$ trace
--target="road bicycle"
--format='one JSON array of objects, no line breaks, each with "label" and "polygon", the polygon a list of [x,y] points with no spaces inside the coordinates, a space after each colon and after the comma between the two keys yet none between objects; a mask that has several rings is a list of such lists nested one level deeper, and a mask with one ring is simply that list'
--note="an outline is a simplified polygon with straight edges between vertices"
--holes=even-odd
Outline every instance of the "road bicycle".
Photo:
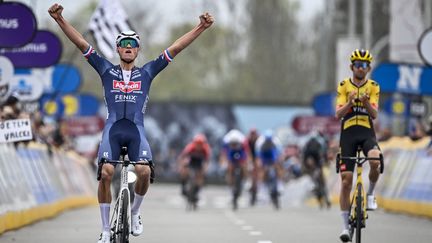
[{"label": "road bicycle", "polygon": [[266,173],[264,177],[264,182],[268,190],[271,201],[275,209],[280,209],[280,194],[278,188],[278,180],[276,168],[273,167],[275,166],[271,166],[267,168]]},{"label": "road bicycle", "polygon": [[128,166],[131,165],[147,165],[152,167],[152,163],[146,160],[137,162],[133,161],[126,160],[125,156],[127,153],[127,147],[122,147],[120,159],[118,160],[109,160],[105,158],[101,158],[100,166],[106,163],[109,163],[114,165],[118,164],[121,165],[120,185],[120,190],[116,200],[113,212],[110,219],[111,237],[111,242],[116,243],[129,243],[129,238],[131,226],[131,202],[130,197],[131,193],[128,187],[129,182],[128,179],[128,173],[129,175]]},{"label": "road bicycle", "polygon": [[232,173],[233,173],[232,179],[233,177],[232,192],[232,208],[233,210],[237,210],[238,208],[238,200],[241,195],[241,193],[243,189],[243,184],[244,174],[241,166],[239,163],[235,163],[234,165],[233,163],[233,169]]},{"label": "road bicycle", "polygon": [[184,189],[185,189],[185,196],[187,203],[186,210],[189,211],[194,211],[198,209],[198,201],[199,199],[198,194],[199,190],[199,186],[197,183],[198,170],[197,168],[189,167],[189,173],[187,181]]},{"label": "road bicycle", "polygon": [[382,174],[384,170],[383,156],[381,153],[379,157],[361,157],[361,148],[357,148],[357,157],[342,157],[339,152],[336,157],[336,172],[339,173],[340,169],[340,160],[350,160],[355,162],[357,166],[357,175],[354,192],[351,201],[349,211],[349,229],[350,239],[352,239],[355,232],[356,243],[361,243],[361,230],[366,227],[366,220],[368,216],[366,208],[366,201],[365,203],[366,194],[364,189],[362,175],[363,169],[363,165],[366,161],[371,160],[380,160],[380,173]]}]

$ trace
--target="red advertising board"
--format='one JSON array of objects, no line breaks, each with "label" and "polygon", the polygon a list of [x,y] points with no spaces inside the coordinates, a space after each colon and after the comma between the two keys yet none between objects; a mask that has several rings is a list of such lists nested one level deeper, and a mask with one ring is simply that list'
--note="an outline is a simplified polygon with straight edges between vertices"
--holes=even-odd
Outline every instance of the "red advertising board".
[{"label": "red advertising board", "polygon": [[292,128],[300,135],[304,135],[309,133],[315,130],[319,130],[325,133],[325,134],[332,135],[340,132],[340,121],[334,117],[330,116],[298,116],[293,119],[292,124]]},{"label": "red advertising board", "polygon": [[87,135],[95,134],[103,130],[104,125],[104,121],[101,117],[97,116],[87,116],[85,117],[74,117],[66,119],[65,121],[67,125],[67,129],[66,130],[67,134],[72,136]]}]

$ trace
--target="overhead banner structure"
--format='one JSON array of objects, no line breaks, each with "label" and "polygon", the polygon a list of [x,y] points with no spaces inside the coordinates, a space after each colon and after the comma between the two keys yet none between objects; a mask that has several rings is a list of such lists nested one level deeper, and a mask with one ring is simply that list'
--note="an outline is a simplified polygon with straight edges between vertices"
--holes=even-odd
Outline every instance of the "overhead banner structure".
[{"label": "overhead banner structure", "polygon": [[380,84],[380,88],[381,92],[386,92],[391,93],[398,92],[410,94],[428,95],[432,95],[432,86],[430,82],[432,79],[432,68],[419,65],[400,64],[392,63],[381,63],[373,70],[371,75],[372,79],[376,81]]},{"label": "overhead banner structure", "polygon": [[49,31],[43,30],[39,30],[36,34],[33,40],[25,46],[18,48],[7,49],[5,48],[0,49],[0,54],[9,58],[12,62],[16,68],[29,68],[33,67],[42,68],[50,66],[56,64],[59,60],[61,56],[62,51],[62,47],[60,39],[53,33]]},{"label": "overhead banner structure", "polygon": [[422,4],[422,0],[411,0],[408,5],[406,0],[390,0],[390,27],[389,40],[390,62],[400,62],[421,64],[422,61],[417,50],[417,44],[420,37],[425,28],[423,23],[421,6]]},{"label": "overhead banner structure", "polygon": [[424,32],[423,33],[419,40],[418,47],[418,49],[420,56],[426,65],[432,66],[432,28],[430,28]]},{"label": "overhead banner structure", "polygon": [[0,86],[8,84],[11,80],[14,73],[14,67],[11,61],[7,58],[3,56],[0,56]]},{"label": "overhead banner structure", "polygon": [[31,9],[25,5],[21,3],[15,2],[2,2],[0,5],[0,47],[9,48],[19,47],[23,46],[28,43],[34,38],[37,28],[37,22],[35,17]]}]

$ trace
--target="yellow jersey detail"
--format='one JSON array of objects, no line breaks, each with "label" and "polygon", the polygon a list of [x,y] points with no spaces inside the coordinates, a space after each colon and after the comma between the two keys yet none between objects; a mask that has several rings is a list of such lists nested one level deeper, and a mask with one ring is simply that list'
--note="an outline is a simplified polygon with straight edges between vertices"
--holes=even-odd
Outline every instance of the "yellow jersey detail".
[{"label": "yellow jersey detail", "polygon": [[336,109],[344,105],[348,102],[348,97],[353,91],[356,95],[356,103],[350,110],[343,118],[343,130],[354,125],[358,125],[363,126],[369,128],[373,128],[372,120],[369,114],[361,101],[358,100],[360,96],[366,95],[369,97],[369,101],[372,106],[373,107],[378,110],[380,88],[378,83],[373,80],[368,80],[360,86],[355,85],[350,79],[345,79],[339,83],[337,90]]}]

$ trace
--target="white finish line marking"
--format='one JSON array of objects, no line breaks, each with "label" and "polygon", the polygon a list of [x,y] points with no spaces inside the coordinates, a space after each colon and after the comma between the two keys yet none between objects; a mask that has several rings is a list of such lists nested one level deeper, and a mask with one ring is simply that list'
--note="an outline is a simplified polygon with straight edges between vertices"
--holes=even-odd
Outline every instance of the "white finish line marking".
[{"label": "white finish line marking", "polygon": [[249,231],[253,229],[253,227],[249,225],[243,225],[242,227],[242,231],[243,230]]},{"label": "white finish line marking", "polygon": [[248,233],[252,236],[257,236],[262,235],[262,232],[258,231],[251,231]]}]

